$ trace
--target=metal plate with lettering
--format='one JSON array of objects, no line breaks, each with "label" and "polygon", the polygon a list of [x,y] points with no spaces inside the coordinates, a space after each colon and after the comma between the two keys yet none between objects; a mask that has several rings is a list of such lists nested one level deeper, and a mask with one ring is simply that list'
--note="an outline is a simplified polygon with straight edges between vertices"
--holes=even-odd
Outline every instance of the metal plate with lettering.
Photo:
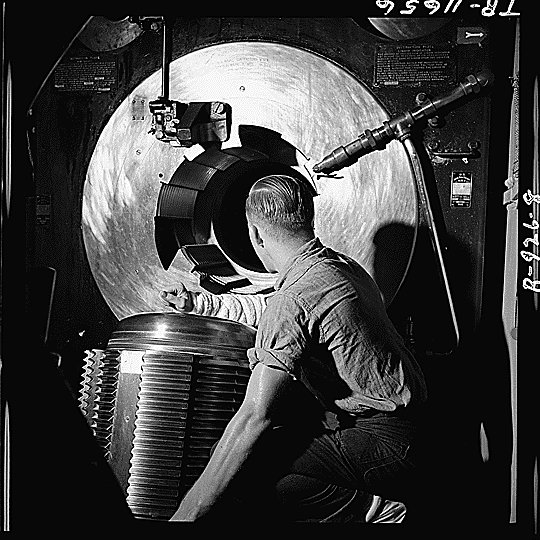
[{"label": "metal plate with lettering", "polygon": [[116,85],[117,75],[116,63],[115,60],[106,60],[102,59],[98,56],[84,56],[67,58],[58,65],[54,73],[54,88],[59,91],[93,91],[102,92],[109,91]]},{"label": "metal plate with lettering", "polygon": [[36,195],[36,224],[43,226],[49,226],[51,219],[51,195],[49,194]]},{"label": "metal plate with lettering", "polygon": [[401,86],[418,86],[423,83],[439,84],[444,83],[452,84],[456,82],[456,65],[452,46],[442,45],[421,44],[417,45],[382,45],[376,48],[374,75],[374,87]]},{"label": "metal plate with lettering", "polygon": [[467,208],[471,206],[472,188],[472,172],[452,172],[451,183],[451,198],[450,203],[451,207]]}]

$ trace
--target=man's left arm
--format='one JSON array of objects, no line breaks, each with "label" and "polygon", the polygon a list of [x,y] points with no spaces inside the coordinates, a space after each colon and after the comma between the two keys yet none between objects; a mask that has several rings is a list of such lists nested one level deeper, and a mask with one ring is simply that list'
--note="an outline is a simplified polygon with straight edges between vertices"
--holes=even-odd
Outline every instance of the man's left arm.
[{"label": "man's left arm", "polygon": [[245,397],[241,406],[228,424],[215,450],[202,474],[186,495],[170,521],[193,521],[205,515],[214,505],[241,469],[252,452],[257,441],[272,424],[272,419],[283,393],[292,380],[286,372],[268,367],[260,362],[254,367],[247,386]]}]

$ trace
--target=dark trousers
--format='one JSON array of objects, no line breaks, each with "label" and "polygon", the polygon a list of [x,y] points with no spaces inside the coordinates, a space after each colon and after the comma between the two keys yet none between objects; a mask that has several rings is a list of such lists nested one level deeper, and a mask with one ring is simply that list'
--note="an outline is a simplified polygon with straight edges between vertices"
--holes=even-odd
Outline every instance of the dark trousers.
[{"label": "dark trousers", "polygon": [[381,413],[369,417],[350,420],[333,429],[315,429],[300,425],[276,427],[262,439],[244,471],[231,486],[230,495],[223,508],[226,519],[234,519],[236,509],[244,517],[249,516],[259,520],[290,522],[363,522],[372,501],[373,494],[407,503],[417,485],[416,442],[418,437],[417,422],[413,419]]}]

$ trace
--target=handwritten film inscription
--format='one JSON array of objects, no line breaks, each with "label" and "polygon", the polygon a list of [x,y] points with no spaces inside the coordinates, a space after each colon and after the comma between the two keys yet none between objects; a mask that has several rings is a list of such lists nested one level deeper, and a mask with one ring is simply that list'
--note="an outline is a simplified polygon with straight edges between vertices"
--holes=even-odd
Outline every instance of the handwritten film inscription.
[{"label": "handwritten film inscription", "polygon": [[[385,0],[375,0],[376,7],[384,10],[383,14],[386,16],[392,13],[392,15],[416,15],[453,14],[464,15],[467,8],[473,12],[477,10],[480,15],[484,17],[492,17],[496,15],[507,17],[516,17],[521,15],[517,8],[518,0],[484,0],[480,2],[457,0],[425,0],[421,3],[420,0],[403,0],[399,1]],[[419,9],[418,13],[415,13],[418,7]]]},{"label": "handwritten film inscription", "polygon": [[524,227],[531,230],[531,237],[527,237],[522,243],[527,249],[520,252],[521,257],[527,262],[531,263],[528,269],[528,277],[525,277],[522,281],[523,288],[540,294],[540,282],[538,269],[538,265],[540,258],[538,254],[539,240],[539,235],[538,231],[540,227],[538,219],[535,219],[535,213],[538,217],[540,210],[540,194],[533,194],[529,188],[523,195],[523,201],[534,210],[528,214],[531,219],[531,223],[523,223]]}]

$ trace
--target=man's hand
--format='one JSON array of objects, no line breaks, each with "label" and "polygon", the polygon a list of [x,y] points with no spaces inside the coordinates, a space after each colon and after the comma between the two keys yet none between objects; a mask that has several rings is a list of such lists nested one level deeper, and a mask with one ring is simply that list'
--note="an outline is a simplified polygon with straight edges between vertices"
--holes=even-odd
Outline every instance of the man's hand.
[{"label": "man's hand", "polygon": [[192,292],[188,291],[184,285],[181,283],[174,287],[170,287],[164,290],[160,291],[159,297],[162,303],[166,306],[181,312],[190,312],[193,308]]}]

